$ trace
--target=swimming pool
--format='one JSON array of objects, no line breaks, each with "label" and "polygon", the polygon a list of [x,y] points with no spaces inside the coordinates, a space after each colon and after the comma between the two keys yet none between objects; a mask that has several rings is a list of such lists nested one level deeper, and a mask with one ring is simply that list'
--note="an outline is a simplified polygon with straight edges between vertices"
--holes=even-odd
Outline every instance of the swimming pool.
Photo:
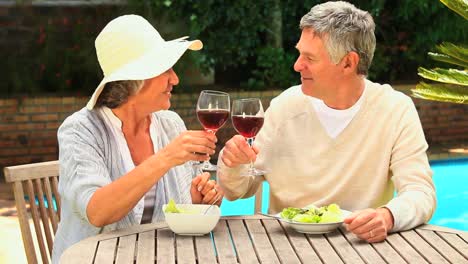
[{"label": "swimming pool", "polygon": [[[468,231],[468,159],[456,159],[452,160],[444,160],[431,162],[431,167],[434,172],[433,178],[436,188],[436,193],[438,202],[436,211],[429,223],[431,224],[454,228],[461,230]],[[224,199],[221,207],[222,215],[226,216],[231,215],[247,215],[254,214],[254,197],[243,199],[231,202]],[[262,212],[266,212],[268,207],[268,200],[269,186],[265,181],[263,191]]]}]

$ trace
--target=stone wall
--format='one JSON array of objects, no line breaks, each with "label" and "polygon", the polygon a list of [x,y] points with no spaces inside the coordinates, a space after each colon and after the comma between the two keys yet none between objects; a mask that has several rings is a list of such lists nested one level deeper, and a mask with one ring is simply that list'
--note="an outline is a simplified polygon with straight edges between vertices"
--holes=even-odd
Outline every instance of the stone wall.
[{"label": "stone wall", "polygon": [[[87,101],[88,97],[51,97],[21,98],[0,99],[0,168],[5,166],[35,162],[45,161],[57,159],[57,139],[56,135],[57,129],[66,117],[84,106]],[[427,140],[432,145],[468,145],[468,105],[460,105],[413,99],[417,107]],[[195,108],[198,94],[174,94],[171,100],[173,109],[181,115],[189,129],[201,129],[195,114]],[[270,99],[282,92],[278,90],[273,91],[253,92],[231,92],[232,99],[251,97],[261,97],[266,109],[269,105]],[[230,122],[218,132],[219,142],[218,149],[224,145],[224,141],[235,134]],[[396,86],[396,88],[406,92],[410,86]]]}]

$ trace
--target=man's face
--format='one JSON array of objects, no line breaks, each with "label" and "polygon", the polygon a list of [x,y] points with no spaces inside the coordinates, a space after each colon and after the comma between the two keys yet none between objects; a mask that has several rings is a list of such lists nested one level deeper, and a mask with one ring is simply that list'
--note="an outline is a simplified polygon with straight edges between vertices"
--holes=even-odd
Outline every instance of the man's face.
[{"label": "man's face", "polygon": [[341,80],[342,78],[342,71],[340,66],[332,62],[322,39],[315,35],[313,29],[305,28],[302,32],[300,39],[296,46],[299,53],[299,56],[294,65],[294,70],[301,74],[302,89],[303,93],[323,100],[334,96],[334,89]]}]

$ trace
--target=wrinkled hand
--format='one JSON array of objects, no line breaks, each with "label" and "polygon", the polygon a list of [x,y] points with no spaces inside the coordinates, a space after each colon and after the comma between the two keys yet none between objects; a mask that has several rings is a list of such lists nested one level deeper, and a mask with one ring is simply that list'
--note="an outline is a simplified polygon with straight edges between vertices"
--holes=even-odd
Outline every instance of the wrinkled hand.
[{"label": "wrinkled hand", "polygon": [[210,179],[210,174],[206,172],[195,177],[192,181],[190,193],[192,198],[192,203],[197,204],[211,204],[217,199],[216,205],[220,205],[222,201],[222,197],[224,196],[224,193],[220,187],[216,183],[216,181]]},{"label": "wrinkled hand", "polygon": [[255,161],[258,153],[259,153],[259,149],[255,146],[251,148],[243,137],[239,135],[237,135],[226,142],[221,159],[225,165],[232,168],[238,166],[242,164],[247,164]]},{"label": "wrinkled hand", "polygon": [[381,208],[375,209],[369,208],[363,210],[357,211],[353,213],[344,220],[347,230],[353,233],[361,239],[371,243],[383,241],[387,237],[387,233],[393,228],[393,217],[389,209],[385,208]]},{"label": "wrinkled hand", "polygon": [[[209,155],[214,154],[216,146],[215,144],[217,140],[216,136],[212,133],[207,132],[203,131],[185,131],[173,140],[164,148],[160,151],[168,158],[170,164],[174,166],[180,165],[190,160],[195,161],[204,161],[209,159]],[[206,153],[205,155],[195,153]]]}]

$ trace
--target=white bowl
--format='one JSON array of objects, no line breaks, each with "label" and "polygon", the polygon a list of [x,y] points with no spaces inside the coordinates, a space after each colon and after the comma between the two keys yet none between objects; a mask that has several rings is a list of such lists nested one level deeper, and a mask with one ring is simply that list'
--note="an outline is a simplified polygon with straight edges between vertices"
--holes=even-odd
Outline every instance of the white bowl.
[{"label": "white bowl", "polygon": [[171,230],[175,233],[181,235],[196,236],[200,236],[208,233],[212,231],[218,222],[221,214],[219,206],[214,205],[210,208],[206,214],[203,214],[210,205],[200,204],[176,204],[176,207],[185,211],[188,211],[188,213],[166,213],[165,210],[167,205],[163,205],[163,210],[165,217],[166,222]]},{"label": "white bowl", "polygon": [[[330,223],[307,223],[295,222],[290,220],[284,219],[281,218],[279,214],[277,214],[278,218],[283,222],[290,226],[295,230],[298,232],[302,233],[311,234],[321,234],[328,233],[335,230],[336,229],[342,225],[343,221]],[[343,219],[350,215],[352,212],[345,210],[341,209]]]}]

